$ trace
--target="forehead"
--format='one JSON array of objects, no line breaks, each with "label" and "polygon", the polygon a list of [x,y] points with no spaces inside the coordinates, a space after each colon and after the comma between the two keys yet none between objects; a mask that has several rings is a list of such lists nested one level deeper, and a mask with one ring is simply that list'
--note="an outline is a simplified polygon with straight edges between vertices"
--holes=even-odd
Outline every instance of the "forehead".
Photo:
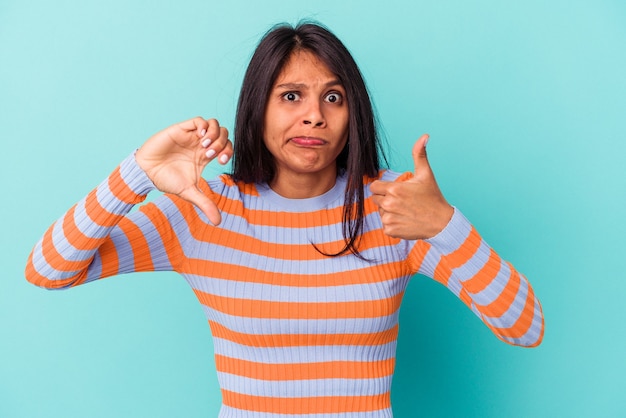
[{"label": "forehead", "polygon": [[285,83],[315,84],[320,83],[326,83],[329,81],[338,79],[337,75],[333,73],[327,65],[312,52],[305,50],[297,50],[292,53],[280,72],[274,84],[276,86]]}]

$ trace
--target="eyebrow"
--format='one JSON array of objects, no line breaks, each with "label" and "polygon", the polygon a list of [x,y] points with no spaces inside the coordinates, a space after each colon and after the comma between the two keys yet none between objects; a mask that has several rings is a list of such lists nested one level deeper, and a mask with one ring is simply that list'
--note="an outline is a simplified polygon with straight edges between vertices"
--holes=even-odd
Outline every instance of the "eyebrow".
[{"label": "eyebrow", "polygon": [[[303,83],[281,83],[283,84],[276,85],[274,88],[279,89],[300,90],[305,89],[309,86],[308,85]],[[325,88],[338,85],[342,85],[342,84],[338,79],[334,79],[324,84]]]}]

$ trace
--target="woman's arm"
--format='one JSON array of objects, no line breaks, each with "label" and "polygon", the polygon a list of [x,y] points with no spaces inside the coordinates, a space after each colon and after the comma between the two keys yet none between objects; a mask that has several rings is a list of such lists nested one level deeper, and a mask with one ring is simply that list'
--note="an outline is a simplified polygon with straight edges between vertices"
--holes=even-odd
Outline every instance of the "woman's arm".
[{"label": "woman's arm", "polygon": [[126,270],[124,262],[133,263],[129,257],[105,257],[104,262],[98,257],[101,250],[103,254],[110,254],[106,246],[123,239],[123,230],[118,226],[134,205],[143,201],[149,191],[154,189],[152,182],[138,166],[132,154],[104,181],[95,189],[75,205],[51,226],[35,246],[29,256],[25,272],[27,280],[38,286],[53,289],[59,289],[73,286],[105,276],[113,270],[113,265]]},{"label": "woman's arm", "polygon": [[511,264],[502,260],[487,244],[462,214],[447,203],[438,187],[426,156],[426,144],[429,136],[424,135],[414,144],[413,155],[415,169],[414,174],[400,177],[395,182],[377,181],[370,186],[374,201],[378,206],[385,233],[393,237],[416,242],[407,259],[411,270],[433,278],[446,286],[472,309],[500,339],[512,344],[533,347],[541,342],[544,330],[544,320],[540,304],[526,278],[514,269]]},{"label": "woman's arm", "polygon": [[441,283],[461,299],[494,333],[499,339],[511,344],[530,347],[538,346],[543,338],[544,322],[541,306],[528,280],[508,262],[504,260],[489,246],[465,217],[456,209],[453,216],[445,229],[434,237],[416,243],[409,257],[409,262],[414,270]]},{"label": "woman's arm", "polygon": [[149,191],[156,187],[163,192],[176,194],[198,205],[214,223],[219,222],[219,212],[212,201],[198,190],[201,172],[208,162],[217,157],[221,163],[226,163],[232,154],[232,145],[228,139],[228,132],[214,120],[196,118],[170,127],[149,139],[135,155],[129,157],[101,184],[53,224],[35,246],[29,257],[25,273],[27,280],[38,286],[54,289],[71,287],[99,278],[132,271],[161,270],[171,269],[165,247],[154,243],[164,242],[163,237],[172,234],[172,230],[166,218],[160,217],[160,224],[150,217],[159,217],[157,208],[127,215],[134,205],[143,201]]}]

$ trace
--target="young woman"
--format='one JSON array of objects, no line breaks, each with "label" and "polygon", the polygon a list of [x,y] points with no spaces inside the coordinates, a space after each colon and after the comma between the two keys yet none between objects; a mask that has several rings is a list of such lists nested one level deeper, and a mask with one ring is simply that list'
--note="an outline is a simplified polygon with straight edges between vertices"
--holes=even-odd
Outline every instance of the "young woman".
[{"label": "young woman", "polygon": [[[394,366],[400,304],[409,279],[419,272],[441,282],[466,304],[504,342],[525,346],[538,346],[543,336],[542,310],[526,278],[497,256],[459,211],[445,202],[426,158],[427,134],[413,145],[415,172],[401,175],[380,168],[380,152],[370,100],[360,72],[345,46],[328,30],[312,23],[294,27],[278,26],[265,35],[255,51],[245,75],[238,106],[233,150],[227,131],[215,120],[196,118],[170,127],[150,138],[91,193],[55,222],[33,249],[25,274],[33,284],[54,289],[71,287],[108,276],[137,271],[177,270],[187,281],[205,310],[211,330],[223,402],[220,417],[264,417],[308,416],[391,417],[390,390]],[[213,158],[224,164],[233,157],[233,173],[208,181],[200,177],[203,169]],[[131,214],[129,210],[155,188],[166,193]]]}]

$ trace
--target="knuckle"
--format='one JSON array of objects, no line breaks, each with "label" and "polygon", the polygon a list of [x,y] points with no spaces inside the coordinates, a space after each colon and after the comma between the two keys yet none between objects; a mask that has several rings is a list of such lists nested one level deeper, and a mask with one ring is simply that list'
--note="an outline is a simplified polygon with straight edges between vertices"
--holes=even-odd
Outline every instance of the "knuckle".
[{"label": "knuckle", "polygon": [[383,229],[383,232],[387,235],[391,237],[395,237],[396,235],[396,228],[392,226],[388,225],[385,225]]}]

